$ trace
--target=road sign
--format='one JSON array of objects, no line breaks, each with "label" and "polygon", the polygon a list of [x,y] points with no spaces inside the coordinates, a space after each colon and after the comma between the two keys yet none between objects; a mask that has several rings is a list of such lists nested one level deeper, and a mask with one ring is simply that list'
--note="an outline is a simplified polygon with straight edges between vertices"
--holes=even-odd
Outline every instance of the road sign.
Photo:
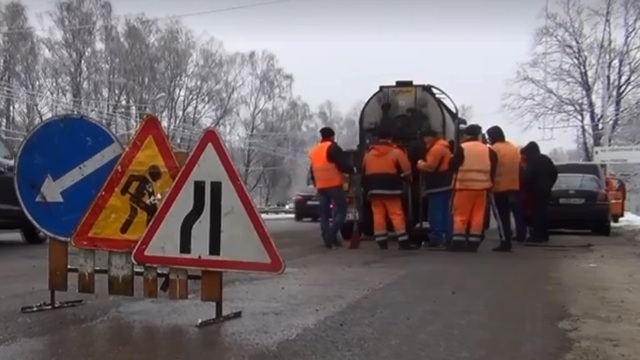
[{"label": "road sign", "polygon": [[156,212],[161,199],[165,196],[180,170],[179,165],[175,157],[170,143],[167,138],[157,117],[148,114],[139,126],[130,143],[120,158],[114,170],[78,227],[72,239],[72,244],[79,248],[94,249],[110,251],[132,251]]},{"label": "road sign", "polygon": [[282,273],[285,267],[272,239],[246,188],[242,182],[218,133],[212,129],[208,129],[204,133],[177,178],[152,221],[133,252],[133,261],[139,264],[221,271],[238,271],[249,272]]},{"label": "road sign", "polygon": [[113,169],[123,149],[115,136],[103,125],[83,115],[63,115],[51,118],[39,124],[29,133],[20,146],[16,159],[15,176],[15,185],[17,196],[26,214],[36,226],[49,236],[62,240],[69,240],[77,226]]},{"label": "road sign", "polygon": [[594,162],[609,164],[636,164],[640,163],[640,145],[634,145],[630,146],[620,146],[598,147],[593,147],[593,156]]}]

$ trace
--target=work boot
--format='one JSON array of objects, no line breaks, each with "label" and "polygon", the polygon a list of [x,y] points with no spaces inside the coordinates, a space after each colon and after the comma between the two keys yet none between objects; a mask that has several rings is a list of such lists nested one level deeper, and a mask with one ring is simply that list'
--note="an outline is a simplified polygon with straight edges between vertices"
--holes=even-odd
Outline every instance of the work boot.
[{"label": "work boot", "polygon": [[399,241],[399,250],[418,250],[420,247],[416,244],[409,242],[411,241],[406,240],[404,241]]},{"label": "work boot", "polygon": [[377,243],[380,249],[383,250],[387,250],[388,248],[388,242],[387,240],[383,240],[381,241],[377,241]]}]

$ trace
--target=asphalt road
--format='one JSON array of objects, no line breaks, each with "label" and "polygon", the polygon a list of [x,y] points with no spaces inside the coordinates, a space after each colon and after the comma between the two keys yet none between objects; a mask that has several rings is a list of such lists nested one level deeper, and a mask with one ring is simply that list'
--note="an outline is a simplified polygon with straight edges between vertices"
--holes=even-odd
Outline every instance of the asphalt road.
[{"label": "asphalt road", "polygon": [[[278,277],[231,274],[226,276],[226,310],[243,310],[243,318],[208,328],[195,329],[196,320],[209,316],[211,305],[194,300],[174,301],[106,296],[106,285],[94,296],[63,294],[63,299],[84,298],[87,303],[81,307],[24,315],[19,312],[20,306],[46,300],[46,247],[5,241],[0,242],[0,359],[41,360],[73,359],[94,360],[219,359],[224,360],[247,359],[263,360],[272,359],[302,360],[307,359],[381,359],[557,360],[567,350],[569,342],[557,324],[565,315],[565,301],[557,291],[558,279],[553,276],[566,254],[590,251],[586,249],[555,250],[517,247],[513,254],[496,254],[488,250],[495,245],[488,239],[478,254],[460,254],[422,250],[414,252],[380,251],[369,241],[359,250],[325,250],[317,235],[317,223],[294,223],[290,220],[272,220],[267,223],[287,264],[286,273]],[[554,242],[573,243],[606,241],[598,238],[570,235],[554,238]]]}]

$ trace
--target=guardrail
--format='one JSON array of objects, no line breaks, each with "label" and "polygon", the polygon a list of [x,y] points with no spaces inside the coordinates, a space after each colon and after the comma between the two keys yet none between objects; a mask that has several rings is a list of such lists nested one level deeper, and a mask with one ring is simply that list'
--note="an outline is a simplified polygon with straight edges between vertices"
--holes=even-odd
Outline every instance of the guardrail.
[{"label": "guardrail", "polygon": [[294,210],[293,209],[289,209],[282,207],[258,207],[258,211],[262,214],[293,214]]}]

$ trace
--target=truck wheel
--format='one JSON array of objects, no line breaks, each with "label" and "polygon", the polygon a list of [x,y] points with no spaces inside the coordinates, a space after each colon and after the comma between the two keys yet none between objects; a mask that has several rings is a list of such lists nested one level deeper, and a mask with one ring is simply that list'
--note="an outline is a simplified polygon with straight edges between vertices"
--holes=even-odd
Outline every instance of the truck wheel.
[{"label": "truck wheel", "polygon": [[348,241],[352,239],[353,234],[354,230],[354,222],[352,221],[348,221],[350,222],[345,222],[343,226],[341,227],[340,232],[343,239]]},{"label": "truck wheel", "polygon": [[24,241],[30,244],[41,244],[46,242],[46,236],[41,232],[33,225],[29,225],[22,228],[21,231]]}]

